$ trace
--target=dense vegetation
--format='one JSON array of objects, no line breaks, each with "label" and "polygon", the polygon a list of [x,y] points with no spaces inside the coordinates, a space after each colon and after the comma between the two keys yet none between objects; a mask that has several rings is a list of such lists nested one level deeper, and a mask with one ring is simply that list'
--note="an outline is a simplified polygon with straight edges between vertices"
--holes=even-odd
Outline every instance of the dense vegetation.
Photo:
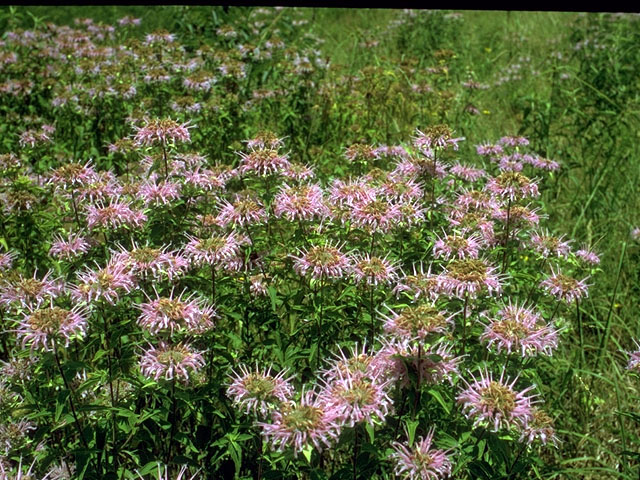
[{"label": "dense vegetation", "polygon": [[191,7],[161,7],[2,7],[0,56],[0,200],[0,479],[87,479],[342,478],[635,479],[640,475],[640,323],[636,317],[640,296],[639,129],[640,17],[626,14]]}]

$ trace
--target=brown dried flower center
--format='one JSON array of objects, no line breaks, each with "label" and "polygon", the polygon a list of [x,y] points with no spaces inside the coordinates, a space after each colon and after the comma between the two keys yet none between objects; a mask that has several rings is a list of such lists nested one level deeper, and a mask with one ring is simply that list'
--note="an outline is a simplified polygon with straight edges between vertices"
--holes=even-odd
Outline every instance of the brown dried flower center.
[{"label": "brown dried flower center", "polygon": [[403,310],[401,314],[395,319],[396,324],[403,330],[414,331],[424,329],[431,331],[444,327],[446,324],[446,319],[434,306],[426,304],[413,307],[409,307]]},{"label": "brown dried flower center", "polygon": [[293,431],[309,431],[318,425],[322,419],[323,413],[322,409],[313,406],[305,405],[301,405],[292,408],[283,415],[283,423],[288,430]]},{"label": "brown dried flower center", "polygon": [[495,411],[505,414],[512,412],[515,408],[516,404],[516,394],[508,387],[496,381],[493,381],[481,391],[481,400],[484,405]]},{"label": "brown dried flower center", "polygon": [[157,305],[158,311],[167,316],[172,320],[179,320],[183,318],[185,304],[179,300],[175,299],[166,298],[162,298],[158,300]]},{"label": "brown dried flower center", "polygon": [[39,331],[51,334],[59,331],[60,327],[67,319],[69,315],[69,311],[63,309],[58,307],[53,307],[51,308],[45,308],[34,311],[29,318],[29,325],[32,330]]},{"label": "brown dried flower center", "polygon": [[136,249],[131,252],[131,256],[136,262],[143,263],[150,263],[154,261],[160,253],[160,249],[156,249],[148,247],[144,247],[142,248]]},{"label": "brown dried flower center", "polygon": [[310,249],[307,255],[307,260],[311,263],[315,265],[324,266],[334,266],[340,264],[340,255],[337,249],[332,247],[328,247],[318,246]]},{"label": "brown dried flower center", "polygon": [[475,259],[466,259],[452,262],[449,267],[449,275],[455,279],[464,282],[470,282],[479,283],[484,281],[486,277],[487,267],[481,260]]}]

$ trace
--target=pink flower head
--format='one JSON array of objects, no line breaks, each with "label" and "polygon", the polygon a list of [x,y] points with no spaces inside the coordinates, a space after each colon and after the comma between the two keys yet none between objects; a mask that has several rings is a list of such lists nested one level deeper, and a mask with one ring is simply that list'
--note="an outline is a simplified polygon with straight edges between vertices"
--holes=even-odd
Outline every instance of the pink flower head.
[{"label": "pink flower head", "polygon": [[397,285],[393,288],[392,292],[397,296],[402,292],[406,292],[416,300],[421,297],[427,297],[433,300],[437,299],[441,292],[437,276],[431,273],[431,264],[425,274],[422,263],[420,263],[419,272],[414,263],[413,268],[413,274],[405,275],[401,276]]},{"label": "pink flower head", "polygon": [[30,344],[31,351],[38,350],[51,351],[55,349],[55,342],[62,340],[67,348],[71,340],[84,337],[87,326],[86,310],[76,305],[73,309],[69,310],[54,306],[51,301],[50,306],[30,307],[29,312],[20,323],[17,330],[18,337],[22,337],[22,348]]},{"label": "pink flower head", "polygon": [[495,155],[493,156],[501,155],[504,151],[501,145],[497,144],[490,144],[486,144],[476,145],[476,151],[478,155],[484,156],[488,156]]},{"label": "pink flower head", "polygon": [[387,393],[387,388],[390,380],[383,380],[379,377],[370,378],[359,374],[352,375],[338,370],[335,377],[328,381],[321,395],[325,407],[331,410],[336,417],[336,421],[340,424],[352,427],[357,424],[363,422],[373,425],[376,420],[383,421],[392,408],[392,402]]},{"label": "pink flower head", "polygon": [[135,18],[131,16],[124,16],[118,20],[118,24],[121,26],[139,26],[141,22],[141,18]]},{"label": "pink flower head", "polygon": [[119,184],[111,172],[99,172],[96,178],[93,182],[80,185],[77,191],[77,202],[83,202],[87,200],[92,202],[99,201],[105,202],[104,201],[118,196],[123,192],[123,188]]},{"label": "pink flower head", "polygon": [[402,202],[408,202],[414,200],[420,200],[424,197],[424,192],[422,184],[417,182],[412,178],[392,178],[389,174],[389,178],[380,185],[381,193],[390,199]]},{"label": "pink flower head", "polygon": [[[174,170],[175,174],[182,172],[187,172],[200,169],[207,165],[208,161],[207,157],[198,153],[191,152],[187,153],[182,153],[174,155],[171,163],[175,165]],[[219,169],[225,170],[231,167],[226,166],[215,165],[212,169]],[[222,174],[222,171],[218,172]]]},{"label": "pink flower head", "polygon": [[135,287],[136,283],[135,279],[127,266],[119,263],[109,263],[106,267],[93,269],[87,267],[84,272],[77,273],[78,280],[78,284],[71,287],[71,295],[74,300],[79,301],[84,301],[88,303],[101,299],[113,305],[117,302],[122,291],[128,293]]},{"label": "pink flower head", "polygon": [[218,265],[225,261],[238,256],[240,252],[241,241],[234,232],[227,235],[215,235],[202,239],[188,235],[189,241],[184,249],[185,254],[190,261],[195,265],[199,266],[206,265]]},{"label": "pink flower head", "polygon": [[552,266],[552,271],[551,275],[542,281],[539,285],[543,288],[551,295],[555,297],[559,300],[563,300],[569,303],[576,301],[583,297],[586,297],[588,293],[588,286],[586,283],[587,278],[579,281],[569,276],[563,274],[559,272],[555,272]]},{"label": "pink flower head", "polygon": [[141,211],[132,209],[130,203],[122,201],[119,197],[111,199],[108,205],[105,206],[101,201],[94,205],[87,205],[87,222],[89,229],[94,229],[98,227],[116,229],[124,226],[138,228],[142,227],[147,219],[146,215]]},{"label": "pink flower head", "polygon": [[49,132],[41,129],[37,131],[35,130],[26,130],[21,134],[19,139],[19,143],[21,147],[29,146],[33,148],[38,144],[43,143],[47,143],[52,142],[52,140]]},{"label": "pink flower head", "polygon": [[99,176],[89,161],[85,164],[71,162],[63,165],[51,172],[49,181],[55,188],[68,189],[84,186],[97,182],[99,180]]},{"label": "pink flower head", "polygon": [[379,156],[386,156],[392,158],[398,158],[402,159],[405,158],[409,158],[409,154],[405,148],[401,145],[389,146],[381,145],[375,149]]},{"label": "pink flower head", "polygon": [[260,413],[264,418],[275,408],[292,399],[294,390],[290,382],[292,377],[285,378],[288,370],[282,370],[278,375],[273,375],[270,367],[265,370],[250,371],[246,366],[240,365],[238,371],[231,375],[231,383],[227,389],[227,394],[233,401],[234,405],[242,410],[247,414],[251,411],[255,414]]},{"label": "pink flower head", "polygon": [[358,255],[353,258],[353,273],[356,283],[365,283],[369,285],[389,284],[397,279],[397,267],[395,263],[389,261],[386,256],[382,258],[376,256],[372,256],[368,254]]},{"label": "pink flower head", "polygon": [[311,246],[308,250],[300,251],[300,256],[291,256],[294,260],[294,270],[303,276],[310,272],[312,277],[318,280],[325,278],[341,278],[351,273],[352,267],[351,259],[346,255],[340,251],[340,247],[328,243],[324,245]]},{"label": "pink flower head", "polygon": [[160,248],[156,248],[149,246],[138,247],[135,243],[130,251],[119,245],[120,250],[112,253],[111,262],[123,265],[132,273],[138,277],[145,278],[147,275],[159,280],[165,276],[170,280],[177,276],[181,275],[186,269],[188,265],[187,260],[177,253],[170,252],[166,252],[166,247]]},{"label": "pink flower head", "polygon": [[213,320],[217,315],[214,308],[200,299],[193,299],[194,295],[184,298],[180,295],[174,298],[173,289],[169,297],[161,297],[156,293],[157,298],[153,299],[148,297],[149,301],[138,306],[141,312],[137,323],[154,335],[162,331],[168,331],[172,334],[176,331],[186,331],[192,334],[201,334],[213,328]]},{"label": "pink flower head", "polygon": [[249,278],[250,282],[250,292],[254,297],[265,296],[268,294],[268,288],[265,282],[265,277],[262,273],[257,275],[254,275]]},{"label": "pink flower head", "polygon": [[498,312],[497,317],[490,321],[480,339],[487,342],[489,346],[493,346],[500,352],[504,349],[508,353],[520,352],[523,357],[541,354],[551,355],[553,350],[557,349],[557,331],[545,323],[540,315],[529,308],[510,303]]},{"label": "pink flower head", "polygon": [[515,205],[511,205],[511,209],[501,208],[493,212],[493,217],[496,219],[506,223],[508,216],[511,227],[511,231],[515,232],[523,228],[527,228],[539,224],[540,217],[538,214],[539,208],[530,209],[529,206]]},{"label": "pink flower head", "polygon": [[398,314],[389,308],[389,315],[381,314],[385,321],[384,326],[384,330],[394,337],[401,340],[419,340],[424,341],[429,335],[438,334],[446,334],[453,326],[453,315],[448,315],[446,311],[440,310],[433,304],[425,303],[417,304],[405,308]]},{"label": "pink flower head", "polygon": [[480,373],[480,380],[473,377],[473,382],[469,383],[463,379],[467,388],[458,395],[457,402],[462,405],[463,414],[474,421],[474,426],[483,425],[497,431],[514,427],[521,432],[529,422],[532,415],[532,404],[535,396],[527,396],[528,392],[535,388],[535,384],[521,391],[514,390],[517,377],[510,383],[504,376],[504,369],[498,380],[494,380],[492,374],[486,371]]},{"label": "pink flower head", "polygon": [[218,215],[218,221],[219,225],[225,227],[231,224],[242,227],[246,225],[261,223],[267,219],[267,214],[263,206],[259,200],[246,196],[239,196],[233,203],[223,200],[221,204],[222,206]]},{"label": "pink flower head", "polygon": [[419,225],[425,221],[425,209],[421,201],[416,199],[417,200],[401,201],[397,204],[401,214],[401,221],[405,227],[409,227],[413,225]]},{"label": "pink flower head", "polygon": [[323,445],[329,448],[339,435],[340,425],[337,412],[324,404],[316,391],[310,390],[302,393],[299,401],[293,401],[283,402],[280,407],[273,410],[270,423],[257,422],[262,429],[262,433],[266,440],[277,450],[283,450],[288,447],[293,449],[296,456],[306,447],[312,446],[320,450]]},{"label": "pink flower head", "polygon": [[197,166],[196,169],[186,171],[183,178],[186,184],[188,184],[209,191],[217,189],[224,189],[229,176],[229,175],[223,172],[219,172],[209,169],[201,169]]},{"label": "pink flower head", "polygon": [[0,304],[7,306],[16,305],[20,305],[24,307],[36,307],[43,303],[48,302],[60,295],[65,290],[65,283],[60,279],[49,279],[53,271],[49,271],[40,279],[37,278],[37,271],[31,278],[20,275],[16,278],[10,279],[5,279],[0,285]]},{"label": "pink flower head", "polygon": [[360,143],[355,143],[346,148],[344,153],[344,157],[351,162],[362,162],[366,163],[379,158],[379,154],[376,148],[371,145]]},{"label": "pink flower head", "polygon": [[341,206],[347,206],[352,205],[355,201],[363,199],[368,195],[371,190],[371,187],[361,180],[352,180],[347,182],[337,179],[333,181],[333,183],[329,190],[329,203]]},{"label": "pink flower head", "polygon": [[522,160],[524,156],[517,152],[509,155],[504,155],[501,157],[499,159],[498,165],[501,172],[519,172],[523,170],[524,164]]},{"label": "pink flower head", "polygon": [[585,245],[584,247],[575,252],[575,255],[585,263],[593,265],[597,265],[601,262],[599,256]]},{"label": "pink flower head", "polygon": [[339,348],[333,359],[330,360],[329,367],[320,372],[320,377],[326,382],[331,382],[336,381],[346,376],[354,377],[358,376],[366,378],[372,381],[378,381],[382,375],[384,366],[380,362],[376,355],[366,352],[366,343],[359,347],[356,343],[349,351]]},{"label": "pink flower head", "polygon": [[150,45],[156,43],[174,43],[176,35],[172,34],[165,30],[160,29],[154,31],[150,33],[145,36],[145,44]]},{"label": "pink flower head", "polygon": [[79,256],[87,252],[90,247],[85,238],[76,233],[77,234],[72,234],[65,238],[60,235],[56,235],[49,251],[49,255],[59,259],[70,260]]},{"label": "pink flower head", "polygon": [[638,341],[634,340],[635,347],[635,351],[626,352],[629,356],[629,360],[627,365],[627,369],[631,371],[637,371],[640,375],[640,344]]},{"label": "pink flower head", "polygon": [[398,225],[402,215],[398,204],[390,201],[383,197],[371,194],[364,197],[353,202],[350,214],[353,224],[361,228],[374,232],[387,232]]},{"label": "pink flower head", "polygon": [[447,176],[447,170],[445,165],[438,161],[434,162],[433,158],[427,155],[432,155],[432,152],[428,151],[422,151],[426,155],[422,157],[410,157],[402,160],[397,163],[394,169],[390,174],[390,178],[403,178],[428,177],[442,179]]},{"label": "pink flower head", "polygon": [[261,131],[257,135],[251,139],[244,141],[249,149],[253,150],[260,149],[271,149],[276,150],[284,146],[284,138],[279,138],[275,133],[268,131]]},{"label": "pink flower head", "polygon": [[134,141],[137,145],[144,146],[149,146],[155,144],[165,144],[171,142],[191,142],[189,129],[194,127],[187,123],[181,124],[170,119],[152,119],[146,121],[146,124],[140,128],[136,127],[136,133],[134,137]]},{"label": "pink flower head", "polygon": [[280,173],[289,167],[290,163],[286,154],[281,154],[275,149],[259,149],[252,150],[248,153],[238,153],[241,157],[239,170],[241,174],[252,173],[263,176]]},{"label": "pink flower head", "polygon": [[280,217],[285,216],[289,221],[300,220],[310,220],[315,217],[324,218],[330,216],[330,211],[324,202],[322,188],[318,185],[310,184],[308,185],[293,186],[286,185],[282,187],[280,191],[275,197],[273,201],[273,211],[276,217]]},{"label": "pink flower head", "polygon": [[437,449],[433,447],[433,442],[434,428],[432,427],[425,437],[418,437],[412,448],[408,447],[398,442],[392,442],[393,451],[390,455],[396,462],[394,469],[394,474],[406,480],[440,480],[448,477],[451,473],[452,465],[448,455],[448,451]]},{"label": "pink flower head", "polygon": [[[29,432],[37,429],[36,425],[31,421],[24,418],[14,420],[9,416],[0,426],[0,450],[3,454],[3,458],[9,458],[12,451],[16,452],[26,445],[29,440],[28,436]],[[0,469],[0,478],[8,480],[21,480],[23,471],[19,465],[16,473],[18,477],[10,477],[7,475],[1,475],[2,471]]]},{"label": "pink flower head", "polygon": [[527,138],[519,136],[505,136],[500,139],[499,143],[504,146],[515,147],[520,146],[524,146],[529,145],[529,141]]},{"label": "pink flower head", "polygon": [[499,209],[499,203],[486,192],[478,190],[462,190],[457,196],[454,202],[454,207],[459,211],[461,210],[466,212],[469,211],[493,212]]},{"label": "pink flower head", "polygon": [[176,345],[171,345],[161,341],[158,347],[149,346],[143,353],[140,362],[140,368],[143,375],[156,381],[162,378],[166,380],[174,380],[184,384],[188,383],[193,374],[202,369],[205,365],[205,361],[203,352],[195,351],[187,344],[180,343]]},{"label": "pink flower head", "polygon": [[12,267],[14,262],[18,256],[17,252],[13,251],[8,251],[10,252],[0,253],[0,272],[10,270]]},{"label": "pink flower head", "polygon": [[453,131],[446,125],[441,124],[429,127],[424,131],[416,130],[416,136],[413,143],[421,152],[430,157],[432,156],[431,150],[441,149],[443,150],[451,146],[454,150],[458,150],[458,143],[464,139],[464,137],[454,138],[453,135]]},{"label": "pink flower head", "polygon": [[456,296],[461,299],[467,296],[474,298],[480,293],[486,291],[490,294],[495,293],[499,294],[502,289],[501,278],[495,273],[497,269],[484,260],[471,258],[469,259],[453,260],[448,264],[443,273],[439,275],[438,279],[439,285],[443,292],[450,296]]},{"label": "pink flower head", "polygon": [[535,197],[539,195],[538,187],[535,181],[518,172],[506,171],[496,177],[489,180],[485,187],[486,191],[497,197],[507,200],[508,199],[513,202],[524,198]]},{"label": "pink flower head", "polygon": [[408,387],[412,376],[409,369],[413,370],[413,376],[418,375],[421,385],[428,384],[432,385],[441,383],[446,380],[451,384],[454,377],[459,375],[458,367],[464,358],[455,356],[452,352],[453,346],[447,343],[442,343],[424,348],[420,345],[421,340],[416,341],[394,338],[390,340],[383,340],[383,346],[378,355],[385,376],[398,383],[403,387]]},{"label": "pink flower head", "polygon": [[477,233],[466,237],[455,234],[446,234],[443,238],[438,237],[434,245],[433,252],[435,258],[443,257],[447,259],[456,258],[462,259],[469,258],[477,258],[481,247],[482,239]]},{"label": "pink flower head", "polygon": [[467,165],[457,163],[450,168],[450,173],[462,179],[470,182],[474,182],[479,180],[487,175],[483,169],[477,168]]},{"label": "pink flower head", "polygon": [[483,243],[487,246],[494,245],[497,241],[494,230],[494,222],[489,219],[485,213],[472,211],[467,212],[455,209],[452,209],[447,215],[447,219],[451,228],[459,230],[463,234],[474,232],[480,235]]},{"label": "pink flower head", "polygon": [[151,182],[145,182],[141,184],[138,192],[143,201],[145,206],[154,205],[164,205],[172,202],[180,197],[180,185],[177,183],[164,181],[159,183]]},{"label": "pink flower head", "polygon": [[568,241],[563,241],[564,235],[558,237],[551,235],[547,232],[541,232],[539,233],[532,233],[530,241],[532,246],[535,251],[545,258],[552,256],[567,258],[571,250]]},{"label": "pink flower head", "polygon": [[527,155],[526,159],[529,164],[536,168],[549,171],[554,171],[560,169],[560,164],[556,161],[546,158],[538,156],[537,155],[533,156]]},{"label": "pink flower head", "polygon": [[201,71],[184,78],[183,82],[183,86],[188,90],[206,92],[210,90],[216,81],[215,77],[212,73]]},{"label": "pink flower head", "polygon": [[286,177],[299,182],[309,180],[315,176],[313,169],[308,165],[295,162],[290,162],[289,166],[284,170],[282,171],[282,175]]},{"label": "pink flower head", "polygon": [[558,439],[555,434],[555,430],[553,426],[553,420],[541,409],[536,406],[532,406],[531,411],[531,415],[527,424],[523,429],[519,440],[520,442],[525,441],[530,445],[538,439],[542,445],[546,445],[549,441],[555,445],[558,443]]}]

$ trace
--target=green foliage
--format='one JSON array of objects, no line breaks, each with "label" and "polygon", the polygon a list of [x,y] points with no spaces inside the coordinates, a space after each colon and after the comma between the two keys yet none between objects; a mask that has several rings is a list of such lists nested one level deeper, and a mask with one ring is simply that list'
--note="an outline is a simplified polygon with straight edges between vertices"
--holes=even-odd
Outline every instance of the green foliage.
[{"label": "green foliage", "polygon": [[[630,232],[638,226],[640,33],[636,16],[539,12],[472,12],[170,6],[0,7],[4,55],[14,51],[17,61],[3,56],[0,135],[1,174],[0,253],[15,252],[13,267],[0,270],[3,293],[27,278],[42,279],[45,271],[69,284],[55,305],[68,309],[86,302],[87,334],[43,352],[18,333],[33,306],[27,301],[1,300],[0,358],[26,364],[27,377],[7,373],[0,387],[0,427],[26,419],[36,427],[0,447],[0,468],[13,469],[33,458],[38,476],[64,460],[75,478],[131,479],[179,472],[181,464],[204,478],[306,478],[319,479],[394,478],[396,441],[412,448],[435,427],[434,448],[446,450],[453,463],[451,477],[492,479],[637,478],[640,467],[639,378],[625,368],[640,332],[636,309],[640,295],[640,246]],[[445,355],[421,350],[395,358],[405,375],[388,393],[394,409],[385,419],[344,427],[331,448],[272,449],[254,420],[270,423],[266,415],[241,411],[227,392],[234,370],[272,367],[294,376],[295,390],[321,384],[336,354],[350,355],[352,346],[381,347],[382,315],[424,301],[386,286],[299,274],[293,267],[297,256],[325,242],[362,253],[389,254],[406,276],[433,263],[440,272],[447,263],[432,253],[448,218],[436,199],[452,199],[465,183],[451,174],[441,183],[428,172],[432,162],[408,145],[417,132],[448,124],[463,141],[459,151],[438,151],[438,162],[480,164],[474,147],[512,134],[529,138],[529,146],[513,150],[559,161],[560,170],[540,173],[540,197],[529,206],[549,215],[543,224],[571,240],[571,248],[594,247],[603,260],[598,267],[584,264],[573,254],[557,260],[533,252],[526,226],[511,223],[512,202],[501,206],[507,220],[495,218],[496,243],[483,251],[508,278],[505,296],[535,306],[560,334],[560,345],[552,357],[524,358],[489,349],[479,339],[499,305],[489,294],[472,300],[461,296],[436,305],[454,315],[452,331],[430,337],[425,347],[451,341],[464,366],[452,382],[426,383],[416,367],[421,361],[439,364]],[[401,158],[372,152],[374,147],[404,145],[407,156],[424,162],[420,178],[426,220],[381,233],[357,224],[332,202],[332,219],[290,221],[272,214],[282,177],[237,172],[247,141],[266,132],[284,140],[289,161],[311,165],[319,184],[358,177],[380,187]],[[84,268],[103,268],[120,250],[145,245],[174,252],[184,248],[187,234],[202,237],[232,230],[243,240],[235,268],[192,266],[184,276],[142,276],[113,303],[106,299],[83,301],[69,294]],[[457,395],[480,368],[518,378],[517,386],[534,385],[556,429],[558,448],[522,442],[516,428],[494,431],[463,416]],[[145,210],[143,227],[106,228],[89,226],[86,213],[100,195],[59,180],[48,182],[51,172],[73,162],[89,161],[96,170],[114,175],[93,180],[92,189],[118,183],[121,195]],[[160,295],[167,297],[184,291],[216,303],[215,329],[202,333],[150,332],[140,326],[140,305]],[[141,353],[165,341],[186,342],[204,354],[204,364],[188,382],[145,376],[140,368]],[[258,196],[272,216],[264,223],[219,228],[221,202],[248,193]],[[578,279],[589,277],[589,296],[574,303],[554,303],[538,285],[559,265]],[[168,119],[189,127],[191,146],[168,140],[148,145],[133,145],[132,138],[152,119]],[[81,233],[89,241],[89,251],[67,262],[49,253],[55,234]],[[179,197],[165,203],[142,202],[141,183],[153,178],[181,184]],[[67,25],[108,50],[83,52],[83,38],[45,50],[52,24]],[[199,167],[226,186],[205,188],[184,180]],[[168,167],[190,151],[208,157],[172,175]],[[126,15],[142,19],[139,27],[106,28]],[[28,134],[41,135],[44,124],[56,127],[52,140],[29,140]],[[162,29],[175,34],[177,40],[145,42],[145,35],[163,35]],[[210,80],[207,88],[188,87],[200,74]],[[491,176],[499,173],[494,161],[483,164]]]}]

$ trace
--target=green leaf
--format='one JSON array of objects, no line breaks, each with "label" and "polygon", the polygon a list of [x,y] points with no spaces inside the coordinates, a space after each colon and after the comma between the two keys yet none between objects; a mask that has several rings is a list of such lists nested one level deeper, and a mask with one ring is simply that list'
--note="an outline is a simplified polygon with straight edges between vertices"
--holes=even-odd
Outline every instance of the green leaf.
[{"label": "green leaf", "polygon": [[268,287],[268,292],[271,302],[272,311],[276,314],[277,308],[277,293],[276,289],[272,286]]},{"label": "green leaf", "polygon": [[67,390],[64,390],[59,392],[56,401],[56,408],[54,416],[54,421],[57,422],[59,421],[62,413],[63,408],[69,393]]},{"label": "green leaf", "polygon": [[158,461],[153,461],[148,463],[143,467],[139,470],[140,477],[141,476],[143,476],[152,472],[156,472],[158,467],[159,463]]},{"label": "green leaf", "polygon": [[413,443],[414,443],[415,435],[416,430],[419,424],[419,420],[408,420],[406,422],[408,439],[409,443],[409,447],[412,447]]},{"label": "green leaf", "polygon": [[451,410],[451,406],[446,402],[440,393],[435,389],[432,388],[428,390],[428,393],[440,404],[447,414],[450,414]]},{"label": "green leaf", "polygon": [[303,449],[302,451],[304,456],[307,460],[308,463],[311,464],[311,458],[313,450],[312,446],[306,445]]},{"label": "green leaf", "polygon": [[366,423],[365,426],[365,428],[369,436],[369,438],[371,443],[374,443],[375,433],[374,427],[370,423]]}]

